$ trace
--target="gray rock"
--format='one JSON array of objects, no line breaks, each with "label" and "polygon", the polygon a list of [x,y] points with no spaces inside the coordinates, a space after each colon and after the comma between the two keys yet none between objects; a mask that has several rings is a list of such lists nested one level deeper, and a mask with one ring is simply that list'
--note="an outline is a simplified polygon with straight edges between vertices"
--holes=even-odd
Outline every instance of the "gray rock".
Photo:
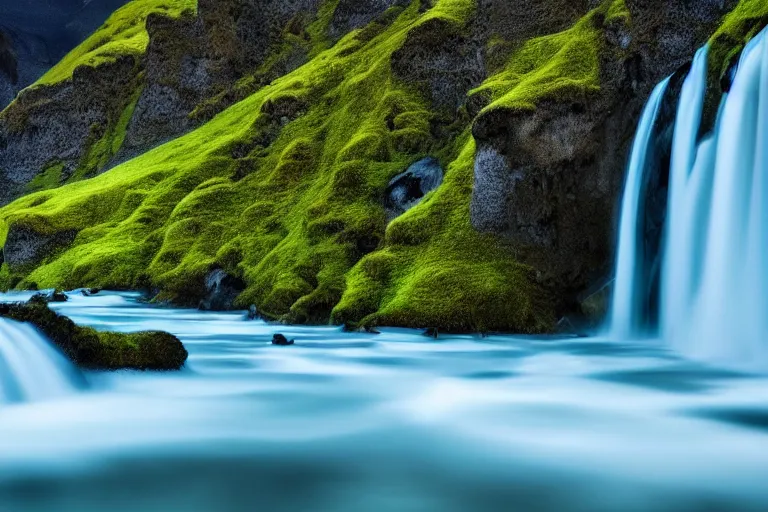
[{"label": "gray rock", "polygon": [[443,180],[443,170],[438,160],[429,156],[411,165],[408,170],[392,179],[387,187],[385,195],[385,208],[390,219],[397,217],[418,204],[426,194],[440,186]]},{"label": "gray rock", "polygon": [[200,302],[199,309],[209,311],[224,311],[233,309],[235,300],[240,293],[245,289],[245,284],[242,280],[231,276],[219,268],[210,272],[206,277],[204,283],[206,295]]},{"label": "gray rock", "polygon": [[77,233],[73,231],[62,232],[51,235],[41,234],[25,226],[12,225],[8,233],[3,250],[3,260],[12,268],[37,263],[43,259],[48,253],[61,247],[68,245],[74,240]]}]

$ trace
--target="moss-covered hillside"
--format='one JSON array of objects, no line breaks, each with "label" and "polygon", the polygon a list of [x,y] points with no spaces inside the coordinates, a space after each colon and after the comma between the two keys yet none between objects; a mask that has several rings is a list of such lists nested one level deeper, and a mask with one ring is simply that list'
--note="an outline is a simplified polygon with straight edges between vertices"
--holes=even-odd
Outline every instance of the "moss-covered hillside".
[{"label": "moss-covered hillside", "polygon": [[[195,130],[93,178],[30,194],[0,209],[0,245],[6,244],[5,262],[0,271],[0,287],[102,287],[156,289],[159,298],[194,304],[205,294],[205,276],[218,268],[246,283],[236,302],[242,308],[254,303],[265,315],[293,322],[340,322],[430,327],[455,330],[538,332],[550,329],[560,308],[563,276],[572,274],[569,295],[597,273],[545,267],[548,261],[503,232],[478,232],[469,205],[477,197],[478,145],[487,153],[493,146],[512,176],[518,164],[495,141],[512,133],[504,124],[512,115],[539,116],[543,105],[563,105],[582,116],[582,109],[612,112],[626,90],[640,106],[655,77],[649,76],[639,85],[612,78],[606,70],[625,69],[638,53],[631,45],[634,1],[607,0],[575,17],[565,30],[515,40],[518,30],[489,30],[487,19],[504,14],[499,1],[480,6],[473,0],[391,1],[387,10],[370,15],[362,26],[338,33],[358,7],[343,0],[325,0],[309,17],[291,19],[256,69],[232,82],[231,87],[201,102],[195,114],[244,98]],[[107,60],[142,52],[147,44],[141,16],[161,7],[174,14],[194,10],[187,0],[133,0],[97,34],[44,77],[43,82],[66,81],[78,63],[101,67]],[[384,193],[391,179],[425,156],[437,157],[445,170],[443,184],[404,214],[391,220],[384,209]],[[722,30],[729,33],[768,14],[761,2],[743,0]],[[299,46],[304,64],[265,84],[265,70]],[[6,241],[15,233],[35,233],[26,243],[44,250],[18,264]],[[571,163],[588,170],[601,167],[599,155],[578,160],[566,150],[561,160],[544,166],[546,172],[566,173]],[[611,185],[601,192],[599,204],[611,205],[621,179],[622,167],[611,164]],[[601,220],[598,237],[608,246],[611,220]],[[538,252],[559,251],[556,238],[541,245]],[[635,115],[631,109],[622,129],[631,133]],[[474,118],[482,119],[483,130],[472,132]],[[747,12],[751,22],[738,23],[739,12]]]}]

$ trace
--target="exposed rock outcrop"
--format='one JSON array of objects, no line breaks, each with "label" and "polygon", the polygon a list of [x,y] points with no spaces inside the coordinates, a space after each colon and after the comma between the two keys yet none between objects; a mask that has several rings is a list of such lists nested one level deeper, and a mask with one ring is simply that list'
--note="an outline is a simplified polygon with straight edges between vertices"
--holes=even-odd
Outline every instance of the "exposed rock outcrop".
[{"label": "exposed rock outcrop", "polygon": [[41,234],[26,226],[13,224],[9,230],[3,249],[3,261],[12,269],[28,266],[39,262],[47,255],[72,242],[76,236],[76,232],[68,231],[59,232],[49,235]]},{"label": "exposed rock outcrop", "polygon": [[404,172],[391,180],[385,192],[385,207],[390,218],[396,217],[418,204],[426,194],[439,187],[443,179],[443,170],[438,160],[431,158],[425,158],[414,163]]},{"label": "exposed rock outcrop", "polygon": [[539,270],[541,280],[555,291],[561,310],[571,310],[578,294],[596,280],[609,273],[613,258],[614,232],[626,158],[639,114],[652,88],[686,62],[714,31],[724,14],[734,6],[732,1],[675,2],[627,0],[632,23],[625,24],[596,17],[594,23],[604,23],[600,70],[600,92],[592,95],[540,102],[532,112],[497,109],[482,113],[474,122],[473,133],[478,144],[471,212],[473,225],[479,230],[504,235],[520,248],[520,256]]}]

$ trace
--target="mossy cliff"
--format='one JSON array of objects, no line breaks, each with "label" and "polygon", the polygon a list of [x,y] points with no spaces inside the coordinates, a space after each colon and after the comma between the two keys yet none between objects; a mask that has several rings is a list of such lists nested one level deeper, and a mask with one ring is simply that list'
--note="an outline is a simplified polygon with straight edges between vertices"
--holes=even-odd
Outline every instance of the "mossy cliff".
[{"label": "mossy cliff", "polygon": [[[0,116],[0,170],[29,139],[36,140],[52,108],[71,113],[50,91],[73,86],[82,72],[103,80],[126,77],[112,97],[125,95],[96,142],[66,147],[90,155],[101,146],[99,162],[71,172],[66,160],[14,164],[38,190],[0,209],[0,243],[6,247],[0,286],[144,288],[157,291],[158,298],[193,304],[206,295],[206,276],[218,269],[242,283],[236,306],[255,304],[264,315],[289,321],[381,324],[461,330],[544,332],[590,283],[609,272],[614,211],[622,181],[625,154],[644,101],[656,82],[685,63],[718,27],[733,4],[607,0],[602,2],[459,0],[281,2],[264,0],[221,2],[212,10],[201,0],[197,8],[175,1],[172,16],[148,16],[145,31],[125,53],[111,51],[75,68],[71,80],[64,69],[51,71],[64,82],[32,88]],[[400,217],[388,217],[383,201],[391,179],[425,156],[435,157],[446,171],[441,184]],[[737,7],[758,20],[759,2],[743,0]],[[266,31],[250,17],[255,12],[274,13]],[[100,176],[82,179],[123,159],[129,159]],[[155,143],[189,131],[184,135],[143,153]],[[135,0],[125,8],[136,8],[146,0]],[[30,118],[18,114],[39,108]]]}]

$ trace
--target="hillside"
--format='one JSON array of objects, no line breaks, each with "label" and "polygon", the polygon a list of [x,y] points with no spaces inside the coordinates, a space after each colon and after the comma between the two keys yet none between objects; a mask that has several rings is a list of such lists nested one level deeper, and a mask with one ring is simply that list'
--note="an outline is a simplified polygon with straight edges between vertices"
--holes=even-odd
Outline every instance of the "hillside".
[{"label": "hillside", "polygon": [[4,246],[0,288],[93,287],[151,290],[158,300],[195,305],[217,291],[237,296],[232,307],[255,305],[266,317],[296,322],[435,327],[448,330],[538,332],[550,330],[559,315],[578,307],[578,300],[610,274],[615,214],[626,154],[641,109],[655,83],[687,63],[698,46],[711,39],[715,81],[746,40],[768,21],[768,6],[758,0],[685,2],[441,0],[295,0],[163,1],[133,0],[0,114],[0,200],[0,243]]}]

